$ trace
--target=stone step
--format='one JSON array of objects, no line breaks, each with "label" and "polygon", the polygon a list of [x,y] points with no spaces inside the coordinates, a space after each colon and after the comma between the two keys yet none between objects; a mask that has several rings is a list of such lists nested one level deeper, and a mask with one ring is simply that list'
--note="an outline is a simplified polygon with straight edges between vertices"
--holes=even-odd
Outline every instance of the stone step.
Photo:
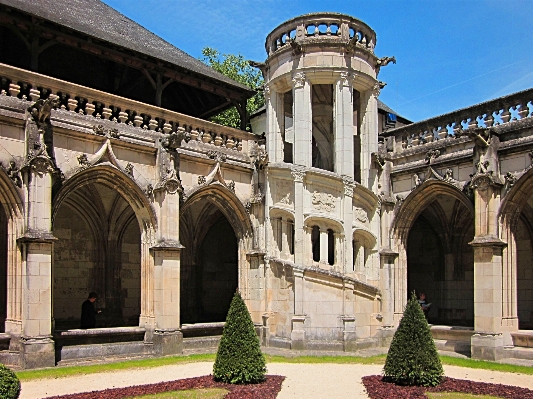
[{"label": "stone step", "polygon": [[520,347],[514,346],[516,347],[509,348],[505,348],[504,351],[504,358],[509,359],[516,359],[521,360],[528,361],[532,362],[528,365],[533,365],[533,353],[533,348]]},{"label": "stone step", "polygon": [[217,350],[221,337],[220,335],[218,336],[194,337],[190,338],[183,338],[183,347],[184,353],[192,353],[211,352]]}]

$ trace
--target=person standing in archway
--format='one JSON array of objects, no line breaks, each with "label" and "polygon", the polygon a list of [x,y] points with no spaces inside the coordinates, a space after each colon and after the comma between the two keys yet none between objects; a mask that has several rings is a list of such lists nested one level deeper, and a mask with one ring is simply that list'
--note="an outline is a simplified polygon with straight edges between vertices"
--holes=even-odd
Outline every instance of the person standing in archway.
[{"label": "person standing in archway", "polygon": [[96,324],[96,314],[101,313],[94,308],[94,303],[97,298],[97,294],[94,292],[90,292],[87,300],[83,302],[82,307],[80,327],[82,329],[95,328]]}]

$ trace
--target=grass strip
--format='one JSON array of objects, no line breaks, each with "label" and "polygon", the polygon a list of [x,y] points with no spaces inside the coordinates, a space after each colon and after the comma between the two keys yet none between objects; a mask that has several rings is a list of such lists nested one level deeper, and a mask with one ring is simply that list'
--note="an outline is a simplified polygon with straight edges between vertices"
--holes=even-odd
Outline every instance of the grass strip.
[{"label": "grass strip", "polygon": [[477,360],[464,358],[460,358],[448,356],[440,356],[443,365],[450,365],[469,368],[476,369],[481,369],[505,372],[514,373],[519,373],[529,375],[533,375],[533,367],[529,366],[524,366],[499,363],[488,361]]},{"label": "grass strip", "polygon": [[173,391],[155,394],[151,394],[139,396],[132,397],[131,399],[222,399],[229,391],[224,389],[218,388],[209,388],[207,389],[198,389],[178,391]]},{"label": "grass strip", "polygon": [[25,381],[34,379],[55,378],[59,378],[71,376],[123,370],[142,368],[150,368],[177,364],[208,361],[215,361],[215,354],[194,354],[186,356],[177,356],[131,360],[109,363],[78,366],[72,366],[20,371],[15,372],[21,381]]},{"label": "grass strip", "polygon": [[[59,378],[78,375],[134,369],[159,367],[169,365],[196,362],[215,361],[215,354],[194,354],[194,355],[132,360],[110,363],[79,366],[73,366],[21,371],[15,372],[21,381],[49,378]],[[302,356],[288,357],[276,355],[265,355],[267,363],[277,363],[332,364],[384,364],[386,355],[381,355],[369,357],[351,356]],[[519,373],[533,376],[533,367],[506,364],[446,356],[440,356],[443,365],[450,365],[475,369],[482,369],[513,373]]]}]

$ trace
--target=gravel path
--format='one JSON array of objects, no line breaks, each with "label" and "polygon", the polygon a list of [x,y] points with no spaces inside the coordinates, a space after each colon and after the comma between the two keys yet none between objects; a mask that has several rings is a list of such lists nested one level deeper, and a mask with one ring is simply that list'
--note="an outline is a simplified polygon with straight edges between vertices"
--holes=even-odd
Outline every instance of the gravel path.
[{"label": "gravel path", "polygon": [[[325,398],[368,398],[361,382],[361,376],[381,373],[382,365],[310,364],[270,363],[268,367],[268,374],[277,374],[286,376],[278,399],[302,397]],[[48,396],[90,391],[110,388],[153,383],[210,374],[212,370],[212,362],[200,362],[145,369],[138,369],[94,374],[56,379],[35,380],[22,383],[22,390],[20,399],[38,399]],[[533,378],[527,375],[465,368],[453,366],[444,366],[445,374],[451,377],[486,382],[508,384],[533,389]]]}]

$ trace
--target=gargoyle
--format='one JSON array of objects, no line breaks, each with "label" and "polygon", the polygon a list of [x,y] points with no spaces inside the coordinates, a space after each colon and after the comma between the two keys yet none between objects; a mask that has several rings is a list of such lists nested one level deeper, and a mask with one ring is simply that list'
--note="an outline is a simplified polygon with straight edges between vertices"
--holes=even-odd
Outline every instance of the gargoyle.
[{"label": "gargoyle", "polygon": [[393,57],[383,57],[377,60],[376,63],[376,68],[378,68],[386,66],[391,62],[394,64],[396,64],[396,59],[393,55]]},{"label": "gargoyle", "polygon": [[178,129],[178,131],[177,132],[173,132],[169,135],[164,138],[161,142],[161,146],[167,151],[171,151],[175,150],[181,146],[181,142],[185,137],[184,130]]},{"label": "gargoyle", "polygon": [[301,44],[295,41],[297,40],[290,38],[289,37],[288,42],[293,50],[293,54],[296,55],[303,53],[303,48]]},{"label": "gargoyle", "polygon": [[59,106],[60,102],[59,98],[52,98],[48,97],[47,99],[40,99],[38,100],[28,108],[28,111],[39,128],[40,127],[50,122],[51,110]]}]

